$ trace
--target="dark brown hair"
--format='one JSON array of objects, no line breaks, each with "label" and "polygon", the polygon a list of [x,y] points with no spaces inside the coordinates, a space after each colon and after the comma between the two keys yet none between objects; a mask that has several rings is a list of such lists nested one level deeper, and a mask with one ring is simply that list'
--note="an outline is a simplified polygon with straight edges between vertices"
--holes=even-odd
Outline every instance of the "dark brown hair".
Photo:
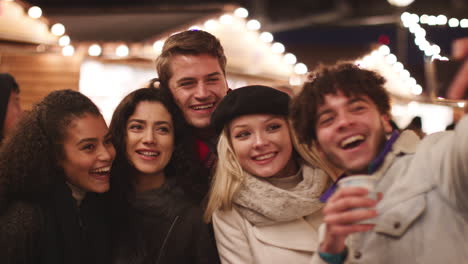
[{"label": "dark brown hair", "polygon": [[159,78],[159,80],[163,86],[168,88],[169,80],[172,76],[170,65],[172,57],[179,55],[196,55],[207,54],[217,59],[224,74],[225,74],[226,62],[227,60],[220,42],[216,37],[206,31],[198,30],[188,30],[170,36],[165,42],[161,54],[156,60],[156,68]]},{"label": "dark brown hair", "polygon": [[[206,177],[202,177],[201,167],[195,159],[196,155],[192,142],[192,137],[180,111],[170,97],[168,96],[159,89],[153,88],[141,88],[127,95],[119,104],[115,110],[110,124],[109,129],[116,150],[116,154],[111,173],[111,188],[110,193],[122,197],[119,199],[132,200],[134,196],[133,183],[135,170],[127,158],[126,152],[127,122],[130,117],[135,111],[136,107],[142,102],[156,102],[161,103],[171,116],[174,128],[174,151],[169,162],[164,170],[167,177],[175,178],[176,184],[184,189],[189,196],[196,194],[191,193],[193,187],[207,180]],[[196,197],[201,200],[203,197]]]},{"label": "dark brown hair", "polygon": [[304,85],[302,90],[292,101],[290,108],[290,114],[293,126],[296,131],[299,138],[300,142],[310,145],[316,138],[316,121],[318,107],[324,103],[324,97],[329,94],[336,94],[340,91],[347,97],[366,95],[375,103],[378,109],[381,114],[389,114],[390,108],[390,96],[384,88],[385,79],[376,72],[361,68],[351,63],[341,62],[333,66],[321,66],[314,72],[309,75],[309,79]]}]

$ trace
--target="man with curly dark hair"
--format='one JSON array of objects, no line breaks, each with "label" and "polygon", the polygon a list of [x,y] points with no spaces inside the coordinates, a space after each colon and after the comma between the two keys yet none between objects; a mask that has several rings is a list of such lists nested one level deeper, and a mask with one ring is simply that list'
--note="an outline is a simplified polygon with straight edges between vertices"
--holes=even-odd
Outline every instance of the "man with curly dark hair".
[{"label": "man with curly dark hair", "polygon": [[320,68],[313,74],[291,106],[293,125],[303,143],[316,145],[323,155],[337,167],[343,170],[346,177],[358,174],[363,174],[376,180],[376,191],[380,193],[377,197],[370,195],[368,189],[357,187],[341,187],[336,190],[334,185],[330,187],[324,209],[324,224],[321,228],[321,242],[312,263],[461,263],[468,259],[468,162],[468,117],[462,119],[454,132],[443,132],[427,136],[421,140],[414,132],[407,130],[400,133],[389,125],[390,113],[389,96],[384,88],[384,79],[376,73],[349,63],[341,63],[334,66]]},{"label": "man with curly dark hair", "polygon": [[92,101],[78,92],[70,90],[53,91],[32,109],[18,124],[15,134],[6,139],[0,150],[0,258],[2,263],[100,263],[110,263],[110,248],[108,227],[104,213],[104,207],[98,194],[106,192],[109,188],[110,168],[115,155],[115,151],[109,138],[108,129],[100,112]]}]

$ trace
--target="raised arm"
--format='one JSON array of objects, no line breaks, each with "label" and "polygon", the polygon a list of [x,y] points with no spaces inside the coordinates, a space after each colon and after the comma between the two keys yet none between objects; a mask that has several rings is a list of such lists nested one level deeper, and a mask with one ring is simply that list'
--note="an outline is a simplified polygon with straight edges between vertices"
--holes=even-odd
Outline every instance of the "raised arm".
[{"label": "raised arm", "polygon": [[468,36],[454,41],[452,51],[453,49],[452,56],[456,59],[465,60],[463,65],[457,74],[452,82],[448,92],[448,97],[452,99],[461,99],[465,93],[468,89]]}]

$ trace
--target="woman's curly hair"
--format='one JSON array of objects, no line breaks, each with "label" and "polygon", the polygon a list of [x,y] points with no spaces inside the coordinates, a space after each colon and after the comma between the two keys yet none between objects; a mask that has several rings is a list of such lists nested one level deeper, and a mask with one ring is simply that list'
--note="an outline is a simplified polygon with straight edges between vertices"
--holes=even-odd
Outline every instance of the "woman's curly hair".
[{"label": "woman's curly hair", "polygon": [[358,66],[348,62],[341,62],[331,66],[321,66],[314,72],[309,75],[309,80],[305,82],[301,91],[292,101],[290,105],[290,116],[294,128],[298,136],[300,143],[311,145],[316,138],[316,127],[317,110],[325,101],[325,96],[331,94],[336,94],[341,91],[346,97],[365,95],[368,96],[377,107],[380,113],[389,115],[390,111],[390,99],[389,95],[383,86],[386,81],[383,77],[374,71],[363,69]]},{"label": "woman's curly hair", "polygon": [[0,150],[0,209],[11,201],[20,200],[36,201],[43,198],[49,193],[52,186],[57,180],[64,180],[63,169],[58,165],[58,161],[64,156],[63,149],[63,141],[66,135],[66,127],[76,118],[89,114],[100,116],[100,111],[92,101],[81,93],[71,90],[59,90],[49,94],[21,119],[17,126],[16,133],[10,137],[6,139]]},{"label": "woman's curly hair", "polygon": [[193,157],[196,157],[190,133],[190,129],[182,116],[181,112],[172,100],[162,90],[154,88],[141,88],[127,95],[120,103],[114,112],[109,129],[116,150],[116,154],[111,173],[111,188],[110,192],[113,197],[119,196],[120,198],[128,201],[134,198],[134,181],[135,169],[127,158],[126,150],[127,122],[130,117],[134,112],[139,103],[144,102],[157,102],[162,104],[170,114],[172,118],[174,129],[174,150],[171,159],[164,170],[166,177],[174,177],[176,184],[180,186],[190,197],[192,188],[202,183],[203,179],[202,175],[201,166],[197,163]]}]

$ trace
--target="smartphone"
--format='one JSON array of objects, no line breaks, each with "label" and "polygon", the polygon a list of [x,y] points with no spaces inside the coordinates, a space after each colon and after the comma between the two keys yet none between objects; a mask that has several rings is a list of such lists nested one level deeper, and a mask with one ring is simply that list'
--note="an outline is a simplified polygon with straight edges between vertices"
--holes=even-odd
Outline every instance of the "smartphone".
[{"label": "smartphone", "polygon": [[[426,77],[430,95],[433,98],[437,98],[439,99],[447,97],[447,93],[451,83],[458,72],[460,71],[463,64],[465,60],[434,60],[426,64]],[[468,91],[463,95],[463,100],[468,100]]]}]

